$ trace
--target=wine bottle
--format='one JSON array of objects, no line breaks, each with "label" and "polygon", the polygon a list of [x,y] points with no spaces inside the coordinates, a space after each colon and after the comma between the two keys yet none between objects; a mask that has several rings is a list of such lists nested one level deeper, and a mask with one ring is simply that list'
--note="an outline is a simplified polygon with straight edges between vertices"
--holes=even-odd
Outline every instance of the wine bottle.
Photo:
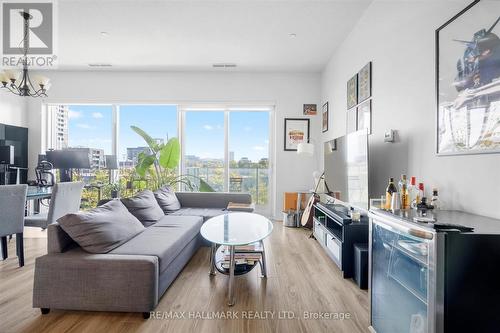
[{"label": "wine bottle", "polygon": [[391,177],[389,181],[389,183],[386,190],[386,199],[384,208],[387,210],[389,210],[391,209],[391,205],[392,197],[393,193],[397,192],[397,189],[395,185],[394,184],[394,178]]}]

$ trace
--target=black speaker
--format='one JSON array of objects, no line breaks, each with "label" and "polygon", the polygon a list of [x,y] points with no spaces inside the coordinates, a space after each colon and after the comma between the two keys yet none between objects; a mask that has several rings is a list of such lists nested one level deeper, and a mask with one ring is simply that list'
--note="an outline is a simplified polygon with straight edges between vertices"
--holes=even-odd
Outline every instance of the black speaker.
[{"label": "black speaker", "polygon": [[14,146],[9,146],[0,146],[0,164],[14,165]]}]

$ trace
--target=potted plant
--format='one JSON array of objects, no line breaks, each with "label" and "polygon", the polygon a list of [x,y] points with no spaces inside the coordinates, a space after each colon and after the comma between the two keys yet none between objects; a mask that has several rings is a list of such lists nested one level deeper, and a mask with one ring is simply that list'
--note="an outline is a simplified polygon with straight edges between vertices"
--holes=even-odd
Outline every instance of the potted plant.
[{"label": "potted plant", "polygon": [[118,182],[110,184],[111,198],[119,198],[120,196],[120,191],[121,187],[119,183]]},{"label": "potted plant", "polygon": [[[196,188],[190,178],[195,176],[183,175],[178,175],[175,171],[179,164],[181,151],[180,143],[177,138],[171,138],[165,143],[158,143],[148,134],[137,126],[131,126],[132,130],[142,137],[149,147],[149,152],[141,152],[138,156],[138,163],[135,169],[136,172],[142,180],[145,180],[152,189],[157,189],[163,186],[167,185],[175,187],[179,184],[183,185],[188,189],[192,191]],[[200,191],[211,192],[215,191],[209,185],[203,182],[199,189]]]}]

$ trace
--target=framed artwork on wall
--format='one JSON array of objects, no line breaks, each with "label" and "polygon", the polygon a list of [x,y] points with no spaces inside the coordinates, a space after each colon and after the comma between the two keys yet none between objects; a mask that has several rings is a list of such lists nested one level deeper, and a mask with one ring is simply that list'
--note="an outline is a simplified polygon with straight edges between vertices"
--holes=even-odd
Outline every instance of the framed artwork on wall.
[{"label": "framed artwork on wall", "polygon": [[327,131],[328,131],[329,119],[329,103],[327,102],[323,104],[322,109],[322,131],[323,133]]},{"label": "framed artwork on wall", "polygon": [[357,130],[357,108],[355,107],[348,110],[347,113],[346,134],[348,134],[354,132]]},{"label": "framed artwork on wall", "polygon": [[371,100],[368,100],[358,105],[357,110],[357,129],[358,131],[364,129],[366,129],[368,134],[371,134],[372,130],[371,127]]},{"label": "framed artwork on wall", "polygon": [[358,76],[358,103],[360,103],[371,97],[371,79],[372,63],[370,62],[367,64],[359,71]]},{"label": "framed artwork on wall", "polygon": [[475,154],[482,153],[500,153],[500,147],[500,15],[500,1],[475,1],[436,30],[436,84],[437,136],[436,149],[438,155]]},{"label": "framed artwork on wall", "polygon": [[304,104],[303,107],[303,115],[316,115],[317,113],[317,105],[315,104]]},{"label": "framed artwork on wall", "polygon": [[297,144],[304,142],[308,142],[310,137],[310,119],[294,118],[285,118],[284,123],[284,151],[297,151]]},{"label": "framed artwork on wall", "polygon": [[349,109],[353,107],[357,104],[358,97],[357,84],[358,79],[358,75],[356,73],[347,83],[347,109]]}]

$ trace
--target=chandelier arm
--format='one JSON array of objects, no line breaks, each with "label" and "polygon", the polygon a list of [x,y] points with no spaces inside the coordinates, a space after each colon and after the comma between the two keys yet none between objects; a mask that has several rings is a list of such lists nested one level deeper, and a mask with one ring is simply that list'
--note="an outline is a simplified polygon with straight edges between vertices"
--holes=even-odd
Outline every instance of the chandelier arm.
[{"label": "chandelier arm", "polygon": [[20,94],[17,90],[13,90],[11,87],[7,86],[3,86],[1,87],[0,88],[2,89],[6,89],[12,93],[16,95],[19,95],[20,97]]}]

